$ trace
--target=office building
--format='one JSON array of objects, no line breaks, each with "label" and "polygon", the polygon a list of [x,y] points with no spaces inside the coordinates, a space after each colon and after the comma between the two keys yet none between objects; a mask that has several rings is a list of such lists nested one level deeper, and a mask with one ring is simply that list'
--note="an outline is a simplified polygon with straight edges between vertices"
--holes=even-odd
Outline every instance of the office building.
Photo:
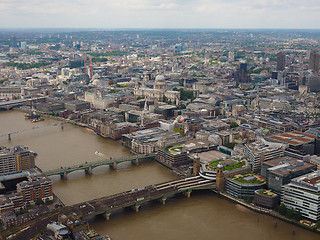
[{"label": "office building", "polygon": [[309,92],[320,92],[320,76],[316,75],[311,75],[306,78],[306,82],[308,89]]},{"label": "office building", "polygon": [[262,163],[261,176],[266,177],[268,188],[281,195],[281,190],[282,186],[289,183],[291,179],[292,179],[310,172],[318,168],[314,165],[291,157],[286,156],[279,158],[268,161]]},{"label": "office building", "polygon": [[233,51],[229,51],[228,56],[228,61],[230,62],[234,62],[234,52]]},{"label": "office building", "polygon": [[252,197],[253,198],[256,190],[264,188],[266,183],[265,179],[257,175],[249,173],[245,174],[239,174],[232,177],[230,177],[226,178],[225,187],[226,192],[238,198]]},{"label": "office building", "polygon": [[296,211],[300,211],[303,217],[315,221],[320,221],[320,171],[310,173],[291,180],[289,184],[282,186],[282,194],[281,201],[287,208],[292,208]]},{"label": "office building", "polygon": [[27,48],[27,42],[21,42],[20,44],[20,48],[24,50],[28,49]]},{"label": "office building", "polygon": [[257,141],[252,143],[244,145],[244,154],[248,161],[251,167],[253,172],[258,173],[260,173],[261,166],[263,162],[284,156],[284,145],[280,144],[269,143],[265,141]]},{"label": "office building", "polygon": [[311,52],[310,54],[309,65],[309,69],[317,72],[319,71],[320,58],[320,54],[317,52]]},{"label": "office building", "polygon": [[8,174],[18,172],[25,170],[31,169],[35,167],[35,157],[38,155],[34,152],[30,151],[27,147],[21,146],[16,146],[14,147],[1,149],[0,152],[0,174]]},{"label": "office building", "polygon": [[283,71],[285,68],[285,53],[283,52],[279,52],[277,55],[277,71]]},{"label": "office building", "polygon": [[10,37],[9,42],[9,47],[14,48],[18,47],[17,46],[17,40],[15,36],[11,36],[13,37]]},{"label": "office building", "polygon": [[253,200],[255,204],[260,206],[272,209],[279,205],[279,195],[269,190],[263,189],[259,189],[254,192],[254,200]]},{"label": "office building", "polygon": [[245,83],[250,82],[250,78],[247,73],[247,63],[240,63],[240,67],[238,73],[238,82],[241,83]]},{"label": "office building", "polygon": [[301,152],[306,153],[312,155],[317,151],[315,150],[316,144],[316,140],[317,136],[296,131],[291,131],[293,132],[289,132],[281,134],[276,135],[269,137],[269,140],[285,144],[286,144],[290,147],[287,149],[291,149],[297,152]]}]

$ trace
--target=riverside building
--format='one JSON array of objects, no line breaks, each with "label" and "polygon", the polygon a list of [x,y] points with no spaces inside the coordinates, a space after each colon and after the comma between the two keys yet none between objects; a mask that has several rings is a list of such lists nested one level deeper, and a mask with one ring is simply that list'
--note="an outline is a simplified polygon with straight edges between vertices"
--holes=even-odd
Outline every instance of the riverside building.
[{"label": "riverside building", "polygon": [[0,174],[9,174],[22,171],[25,170],[31,169],[35,167],[35,157],[38,155],[34,152],[30,151],[27,147],[21,146],[16,146],[14,147],[1,149],[0,152]]},{"label": "riverside building", "polygon": [[289,184],[282,186],[282,193],[281,202],[287,207],[292,208],[297,211],[300,211],[303,217],[310,219],[314,221],[320,221],[320,171],[310,173],[291,180]]}]

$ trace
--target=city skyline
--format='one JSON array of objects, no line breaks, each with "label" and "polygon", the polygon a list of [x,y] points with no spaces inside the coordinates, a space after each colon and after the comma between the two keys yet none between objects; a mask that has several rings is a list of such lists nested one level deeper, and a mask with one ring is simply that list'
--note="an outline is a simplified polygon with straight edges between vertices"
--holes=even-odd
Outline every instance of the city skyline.
[{"label": "city skyline", "polygon": [[33,0],[29,1],[9,0],[3,0],[0,4],[0,28],[114,28],[186,28],[227,28],[236,29],[240,28],[267,29],[318,29],[318,23],[319,17],[317,13],[320,9],[320,4],[315,0],[308,0],[303,2],[295,0],[289,1],[283,1],[275,0],[269,1],[261,0],[252,2],[248,0],[230,0],[226,1],[218,0],[165,0],[161,1],[155,0],[125,0],[121,1],[107,0],[106,1],[98,0],[90,1],[78,0],[60,1],[62,0],[50,1],[45,1]]}]

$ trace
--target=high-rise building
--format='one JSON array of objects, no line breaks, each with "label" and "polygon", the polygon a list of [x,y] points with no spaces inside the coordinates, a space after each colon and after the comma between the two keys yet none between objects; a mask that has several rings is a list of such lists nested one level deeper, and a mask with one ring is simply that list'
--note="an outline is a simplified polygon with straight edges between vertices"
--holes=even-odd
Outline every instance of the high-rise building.
[{"label": "high-rise building", "polygon": [[240,66],[238,76],[238,82],[243,83],[245,83],[250,82],[250,78],[247,73],[247,63],[240,63]]},{"label": "high-rise building", "polygon": [[319,71],[320,59],[320,54],[316,52],[311,52],[310,54],[309,65],[309,69],[310,69],[317,72]]},{"label": "high-rise building", "polygon": [[30,169],[34,168],[35,166],[35,157],[38,155],[34,152],[30,151],[27,147],[21,146],[14,146],[16,147],[6,148],[0,150],[0,174],[8,174]]},{"label": "high-rise building", "polygon": [[283,71],[285,68],[285,53],[283,52],[279,52],[277,55],[277,71]]},{"label": "high-rise building", "polygon": [[17,46],[17,42],[16,37],[12,36],[11,38],[10,36],[9,43],[9,47],[14,48],[18,47]]},{"label": "high-rise building", "polygon": [[320,92],[320,76],[314,75],[310,76],[308,76],[306,80],[306,83],[308,87],[308,90],[311,92]]},{"label": "high-rise building", "polygon": [[20,48],[24,50],[27,49],[27,42],[21,42],[20,44]]},{"label": "high-rise building", "polygon": [[272,74],[271,78],[274,79],[278,79],[278,72],[272,72]]},{"label": "high-rise building", "polygon": [[229,51],[228,56],[228,60],[229,62],[233,62],[234,60],[234,52],[233,51]]}]

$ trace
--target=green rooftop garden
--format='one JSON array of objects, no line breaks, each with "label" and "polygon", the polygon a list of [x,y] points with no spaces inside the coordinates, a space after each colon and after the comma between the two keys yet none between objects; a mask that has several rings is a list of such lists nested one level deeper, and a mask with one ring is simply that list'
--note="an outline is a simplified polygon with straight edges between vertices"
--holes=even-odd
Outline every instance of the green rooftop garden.
[{"label": "green rooftop garden", "polygon": [[221,159],[217,160],[216,160],[209,163],[209,167],[211,168],[215,168],[219,163],[221,160]]},{"label": "green rooftop garden", "polygon": [[236,175],[233,177],[231,179],[240,183],[251,184],[265,184],[266,182],[265,180],[255,175],[248,173],[247,174],[241,175]]},{"label": "green rooftop garden", "polygon": [[263,189],[258,191],[259,194],[268,196],[272,197],[276,196],[276,194],[271,192],[271,191]]},{"label": "green rooftop garden", "polygon": [[227,171],[229,171],[243,167],[245,165],[245,161],[241,161],[241,162],[236,163],[224,166],[224,170]]},{"label": "green rooftop garden", "polygon": [[[242,162],[238,162],[229,164],[222,164],[224,165],[224,169],[225,171],[229,171],[240,168],[244,166],[245,166],[245,161],[240,161]],[[223,160],[220,159],[218,160],[216,160],[209,163],[209,167],[213,169],[215,169],[218,164]]]}]

